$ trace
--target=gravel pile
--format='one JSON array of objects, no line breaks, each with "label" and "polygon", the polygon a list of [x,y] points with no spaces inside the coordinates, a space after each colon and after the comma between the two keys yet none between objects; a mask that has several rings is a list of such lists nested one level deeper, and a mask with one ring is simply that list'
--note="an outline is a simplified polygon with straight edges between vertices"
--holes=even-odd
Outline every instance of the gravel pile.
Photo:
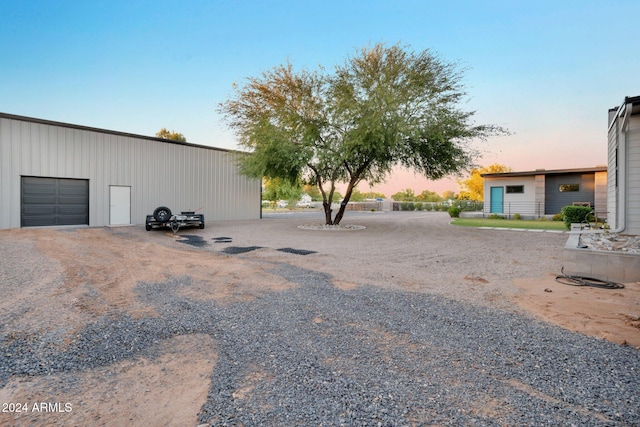
[{"label": "gravel pile", "polygon": [[585,246],[592,249],[606,251],[618,251],[630,254],[640,254],[640,236],[627,235],[623,235],[616,233],[603,233],[597,232],[595,233],[584,233],[580,235],[580,243]]},{"label": "gravel pile", "polygon": [[135,319],[125,315],[111,314],[90,325],[66,345],[57,334],[8,334],[0,324],[0,387],[13,375],[41,375],[82,370],[141,356],[152,357],[156,342],[176,335],[204,333],[214,338],[218,359],[211,377],[211,390],[199,416],[200,422],[217,426],[308,425],[387,426],[432,425],[574,425],[587,426],[640,425],[640,351],[574,333],[511,312],[452,301],[442,297],[373,287],[344,290],[333,287],[327,275],[285,264],[274,264],[274,273],[300,285],[293,289],[265,294],[254,300],[223,304],[180,297],[179,289],[193,286],[189,277],[177,277],[162,283],[140,283],[136,289],[139,300],[154,305],[160,317]]}]

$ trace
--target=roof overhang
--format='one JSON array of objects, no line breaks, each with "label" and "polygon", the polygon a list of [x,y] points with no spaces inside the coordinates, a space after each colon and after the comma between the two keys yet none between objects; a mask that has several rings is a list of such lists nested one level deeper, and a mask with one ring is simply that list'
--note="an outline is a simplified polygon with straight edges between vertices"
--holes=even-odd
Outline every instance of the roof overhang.
[{"label": "roof overhang", "polygon": [[563,174],[570,174],[579,173],[583,174],[588,173],[607,172],[607,166],[596,166],[598,167],[586,168],[562,169],[550,170],[540,169],[532,171],[514,172],[490,173],[485,174],[481,174],[482,177],[514,177],[533,176],[540,175]]}]

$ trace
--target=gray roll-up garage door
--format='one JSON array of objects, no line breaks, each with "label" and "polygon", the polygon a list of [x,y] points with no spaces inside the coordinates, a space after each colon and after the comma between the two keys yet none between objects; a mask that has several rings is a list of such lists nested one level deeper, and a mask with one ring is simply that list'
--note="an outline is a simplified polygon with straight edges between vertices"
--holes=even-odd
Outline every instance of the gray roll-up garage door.
[{"label": "gray roll-up garage door", "polygon": [[37,177],[21,177],[21,227],[67,225],[89,225],[89,181],[80,179],[45,178]]}]

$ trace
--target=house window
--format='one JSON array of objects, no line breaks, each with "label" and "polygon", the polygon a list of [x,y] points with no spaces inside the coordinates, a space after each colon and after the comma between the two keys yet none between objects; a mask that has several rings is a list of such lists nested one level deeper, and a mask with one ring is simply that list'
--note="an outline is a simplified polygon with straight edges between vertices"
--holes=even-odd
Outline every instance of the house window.
[{"label": "house window", "polygon": [[562,192],[579,192],[579,184],[563,184],[559,186],[559,191]]},{"label": "house window", "polygon": [[522,185],[507,185],[506,188],[506,193],[509,194],[520,194],[524,193],[524,186]]}]

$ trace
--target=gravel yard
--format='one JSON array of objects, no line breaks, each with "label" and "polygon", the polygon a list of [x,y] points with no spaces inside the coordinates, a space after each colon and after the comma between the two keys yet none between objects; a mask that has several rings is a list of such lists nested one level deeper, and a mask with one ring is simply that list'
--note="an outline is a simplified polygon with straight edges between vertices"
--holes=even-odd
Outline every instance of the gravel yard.
[{"label": "gravel yard", "polygon": [[208,222],[206,229],[181,230],[176,236],[163,231],[146,232],[143,226],[87,229],[28,229],[0,231],[0,426],[31,425],[304,426],[537,425],[640,426],[640,283],[631,283],[621,290],[566,287],[553,281],[561,268],[566,234],[472,229],[452,226],[444,212],[348,213],[343,223],[366,228],[341,231],[309,230],[298,226],[322,222],[321,213],[270,215],[259,221]]}]

